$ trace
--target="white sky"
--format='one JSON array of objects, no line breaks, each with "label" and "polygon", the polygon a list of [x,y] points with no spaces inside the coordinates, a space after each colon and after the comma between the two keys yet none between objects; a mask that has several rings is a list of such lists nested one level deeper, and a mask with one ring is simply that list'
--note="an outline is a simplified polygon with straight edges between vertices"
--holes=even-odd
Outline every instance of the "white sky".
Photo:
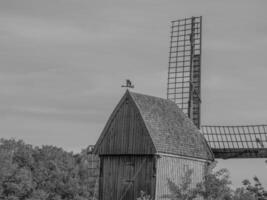
[{"label": "white sky", "polygon": [[[167,69],[170,31],[170,21],[181,18],[202,15],[203,19],[202,105],[202,124],[210,124],[214,125],[261,124],[267,123],[267,95],[266,91],[267,79],[267,67],[266,63],[267,53],[267,0],[248,1],[244,0],[227,0],[221,1],[209,0],[170,0],[102,1],[80,0],[0,0],[0,137],[8,138],[13,137],[35,145],[49,144],[62,147],[67,150],[79,151],[88,145],[95,143],[109,115],[125,91],[120,86],[126,78],[130,78],[136,86],[134,91],[166,98]],[[267,166],[263,160],[239,160],[219,161],[219,167],[226,167],[230,169],[234,184],[238,185],[245,178],[250,178],[256,173],[267,187]]]}]

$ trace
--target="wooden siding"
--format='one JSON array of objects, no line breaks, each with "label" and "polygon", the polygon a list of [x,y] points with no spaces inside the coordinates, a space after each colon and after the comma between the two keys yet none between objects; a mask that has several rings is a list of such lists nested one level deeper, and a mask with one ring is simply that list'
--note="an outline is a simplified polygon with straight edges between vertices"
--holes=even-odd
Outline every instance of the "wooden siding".
[{"label": "wooden siding", "polygon": [[166,198],[162,198],[162,195],[170,194],[169,187],[168,189],[167,179],[169,179],[178,185],[181,183],[181,179],[184,175],[187,170],[191,169],[193,170],[191,187],[193,187],[203,179],[205,171],[205,167],[207,166],[207,162],[200,160],[194,159],[190,159],[165,155],[164,156],[160,156],[157,161],[157,167],[156,188],[156,196],[155,200],[162,200],[166,199],[167,200]]},{"label": "wooden siding", "polygon": [[101,156],[100,179],[99,200],[136,200],[139,196],[141,190],[145,191],[150,194],[154,197],[156,180],[155,175],[155,158],[152,156]]},{"label": "wooden siding", "polygon": [[142,118],[136,106],[133,101],[126,98],[119,107],[119,108],[111,120],[111,122],[106,130],[105,135],[98,148],[98,155],[131,154],[151,154],[155,153],[155,149],[151,139],[148,133]]}]

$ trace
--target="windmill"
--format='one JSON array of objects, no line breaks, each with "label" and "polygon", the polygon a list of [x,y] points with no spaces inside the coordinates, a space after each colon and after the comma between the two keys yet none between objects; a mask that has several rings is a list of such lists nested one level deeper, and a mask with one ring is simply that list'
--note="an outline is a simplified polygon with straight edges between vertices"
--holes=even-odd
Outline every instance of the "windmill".
[{"label": "windmill", "polygon": [[167,98],[175,102],[182,110],[194,123],[202,132],[210,146],[216,158],[221,158],[225,159],[234,158],[267,158],[267,125],[251,125],[225,126],[205,125],[201,125],[201,61],[202,25],[202,16],[199,17],[194,17],[177,20],[171,22],[171,35],[169,57],[167,92]]}]

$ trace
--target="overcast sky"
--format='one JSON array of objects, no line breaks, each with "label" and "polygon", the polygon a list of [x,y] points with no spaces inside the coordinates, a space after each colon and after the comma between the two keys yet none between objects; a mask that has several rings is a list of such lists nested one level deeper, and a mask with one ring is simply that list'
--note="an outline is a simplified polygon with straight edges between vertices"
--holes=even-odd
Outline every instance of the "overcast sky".
[{"label": "overcast sky", "polygon": [[[135,86],[134,91],[166,98],[166,89],[170,28],[170,21],[180,18],[203,15],[202,97],[202,124],[223,125],[252,124],[267,124],[267,67],[266,63],[267,55],[267,0],[248,1],[244,0],[229,1],[199,0],[148,0],[130,1],[52,0],[0,0],[0,137],[8,138],[13,137],[35,145],[51,144],[76,152],[90,144],[95,143],[109,116],[125,90],[120,87],[126,78],[130,78]],[[245,177],[250,177],[257,174],[267,186],[267,167],[263,160],[233,160],[225,162],[219,161],[219,167],[228,167],[231,171],[234,183],[238,183]]]}]

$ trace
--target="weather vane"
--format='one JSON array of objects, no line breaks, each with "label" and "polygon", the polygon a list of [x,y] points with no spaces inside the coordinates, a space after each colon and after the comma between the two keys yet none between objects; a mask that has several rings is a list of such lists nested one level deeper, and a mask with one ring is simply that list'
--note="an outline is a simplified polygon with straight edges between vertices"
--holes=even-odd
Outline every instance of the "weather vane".
[{"label": "weather vane", "polygon": [[131,81],[130,80],[130,79],[126,79],[126,84],[121,86],[122,87],[130,88],[134,88],[134,84],[133,86]]}]

